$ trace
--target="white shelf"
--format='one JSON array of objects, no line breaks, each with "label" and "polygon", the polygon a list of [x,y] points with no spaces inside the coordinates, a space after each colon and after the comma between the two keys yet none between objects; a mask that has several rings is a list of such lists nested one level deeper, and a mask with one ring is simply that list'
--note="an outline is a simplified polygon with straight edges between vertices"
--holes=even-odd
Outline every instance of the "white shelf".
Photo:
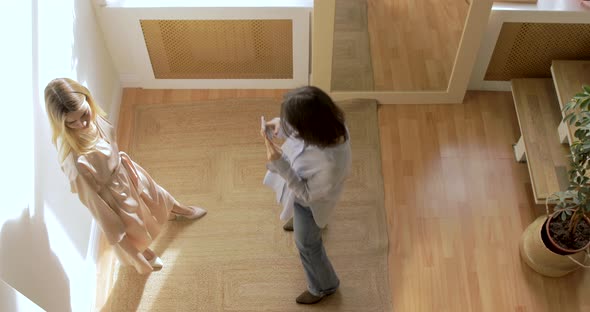
[{"label": "white shelf", "polygon": [[205,8],[275,8],[281,7],[292,8],[313,8],[313,0],[235,0],[217,0],[213,1],[209,0],[97,0],[98,3],[105,3],[110,8],[176,8],[180,7],[191,8],[196,8],[200,7]]},{"label": "white shelf", "polygon": [[514,11],[547,12],[586,12],[590,13],[590,8],[582,5],[580,0],[538,0],[537,3],[522,3],[500,2],[494,2],[492,10],[499,11],[501,10]]}]

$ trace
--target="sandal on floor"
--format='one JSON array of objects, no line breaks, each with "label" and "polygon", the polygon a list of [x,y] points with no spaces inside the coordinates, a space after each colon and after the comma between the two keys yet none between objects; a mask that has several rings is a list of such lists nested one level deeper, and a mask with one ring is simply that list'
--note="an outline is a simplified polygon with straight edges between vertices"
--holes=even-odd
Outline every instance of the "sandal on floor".
[{"label": "sandal on floor", "polygon": [[313,304],[317,303],[322,300],[325,296],[316,296],[312,294],[307,290],[306,290],[296,298],[296,303],[303,304]]},{"label": "sandal on floor", "polygon": [[195,220],[200,218],[207,214],[207,210],[204,209],[199,207],[193,206],[188,206],[193,209],[193,214],[189,215],[181,215],[171,212],[168,220],[175,220],[185,218],[183,219]]},{"label": "sandal on floor", "polygon": [[286,231],[294,231],[293,224],[293,218],[290,218],[283,226],[283,230]]},{"label": "sandal on floor", "polygon": [[162,269],[164,264],[163,263],[162,259],[159,257],[157,256],[148,261],[149,265],[150,264],[154,271],[158,271]]}]

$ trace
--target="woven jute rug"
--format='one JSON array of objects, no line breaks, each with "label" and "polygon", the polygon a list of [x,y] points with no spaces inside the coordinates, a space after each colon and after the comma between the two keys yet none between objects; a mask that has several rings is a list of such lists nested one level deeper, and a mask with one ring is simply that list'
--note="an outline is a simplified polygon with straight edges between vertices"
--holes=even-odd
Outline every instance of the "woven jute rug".
[{"label": "woven jute rug", "polygon": [[332,90],[343,91],[370,91],[374,90],[374,82],[373,71],[370,47],[370,38],[368,28],[367,0],[336,0],[332,63],[332,79],[331,86]]},{"label": "woven jute rug", "polygon": [[161,271],[142,276],[132,269],[115,266],[112,289],[103,310],[108,311],[383,311],[391,311],[387,261],[388,240],[384,207],[376,102],[369,100],[356,100],[339,103],[345,111],[350,132],[353,157],[352,171],[333,219],[324,232],[325,248],[341,280],[341,286],[338,292],[314,306],[303,306],[295,303],[296,296],[306,289],[305,277],[293,239],[293,234],[283,231],[281,222],[278,218],[281,209],[275,201],[273,193],[262,184],[266,163],[264,143],[258,135],[260,115],[265,115],[269,119],[278,115],[280,104],[270,99],[230,99],[179,104],[136,106],[134,129],[129,153],[133,159],[146,168],[156,181],[183,203],[204,206],[209,212],[203,219],[192,221],[169,221],[152,247],[161,256],[165,265]]}]

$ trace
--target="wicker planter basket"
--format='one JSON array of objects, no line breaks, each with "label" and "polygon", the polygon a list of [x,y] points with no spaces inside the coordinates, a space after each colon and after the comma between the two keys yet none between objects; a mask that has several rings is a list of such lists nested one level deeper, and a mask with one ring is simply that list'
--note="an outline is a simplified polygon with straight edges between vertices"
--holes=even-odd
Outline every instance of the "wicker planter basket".
[{"label": "wicker planter basket", "polygon": [[581,264],[585,262],[586,252],[583,251],[567,256],[558,255],[547,248],[541,237],[541,229],[548,216],[541,216],[528,226],[521,237],[520,244],[520,254],[524,261],[535,271],[543,275],[553,277],[561,277],[580,268]]}]

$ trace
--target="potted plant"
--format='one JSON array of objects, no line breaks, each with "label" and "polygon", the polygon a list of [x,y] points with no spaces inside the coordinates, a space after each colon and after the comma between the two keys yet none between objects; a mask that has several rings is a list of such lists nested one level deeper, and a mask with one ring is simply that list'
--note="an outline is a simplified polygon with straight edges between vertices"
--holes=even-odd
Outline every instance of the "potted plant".
[{"label": "potted plant", "polygon": [[[569,185],[567,190],[555,193],[546,200],[546,206],[547,216],[539,218],[528,227],[521,240],[520,250],[523,258],[535,271],[548,276],[562,276],[580,267],[585,266],[584,262],[589,254],[590,240],[590,102],[590,86],[583,86],[583,92],[576,94],[568,104],[563,109],[565,123],[577,127],[570,148],[571,152],[568,171]],[[549,210],[548,204],[555,204],[552,214]]]},{"label": "potted plant", "polygon": [[590,86],[583,86],[583,92],[576,94],[570,102],[564,106],[563,111],[565,113],[564,122],[576,127],[573,141],[571,145],[570,166],[568,173],[569,185],[567,191],[555,193],[553,199],[555,203],[554,212],[547,220],[545,227],[550,244],[548,247],[553,251],[562,255],[574,254],[588,248],[590,244],[590,178],[586,173],[590,174],[590,112],[589,108],[590,102]]}]

